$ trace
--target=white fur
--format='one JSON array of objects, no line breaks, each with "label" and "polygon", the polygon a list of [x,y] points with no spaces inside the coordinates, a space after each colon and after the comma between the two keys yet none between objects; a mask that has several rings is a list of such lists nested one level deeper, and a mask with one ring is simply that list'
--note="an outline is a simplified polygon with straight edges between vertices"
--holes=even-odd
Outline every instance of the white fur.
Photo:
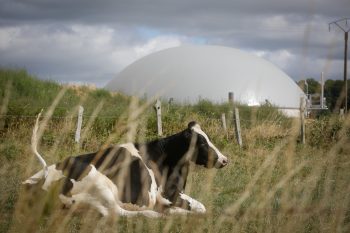
[{"label": "white fur", "polygon": [[139,152],[136,147],[135,147],[133,143],[124,143],[126,144],[122,144],[118,146],[126,149],[130,152],[132,156],[134,156],[142,160],[142,158],[139,153]]},{"label": "white fur", "polygon": [[57,181],[65,177],[62,172],[61,170],[57,170],[56,167],[56,166],[55,164],[48,167],[47,168],[47,173],[46,178],[45,178],[45,170],[43,169],[38,172],[26,180],[27,181],[21,182],[24,184],[35,184],[39,182],[40,180],[44,178],[45,180],[43,185],[42,188],[43,189],[47,191],[49,189],[53,182]]},{"label": "white fur", "polygon": [[172,202],[162,196],[162,192],[163,192],[162,186],[159,186],[157,190],[157,202],[159,202],[159,203],[167,206],[172,204]]},{"label": "white fur", "polygon": [[191,214],[192,212],[188,210],[178,207],[174,207],[169,209],[169,214],[176,215],[184,215]]},{"label": "white fur", "polygon": [[128,211],[122,208],[120,200],[118,198],[118,190],[115,184],[107,177],[103,174],[98,171],[92,164],[91,169],[87,175],[82,180],[78,181],[71,179],[73,186],[71,190],[72,197],[60,196],[61,201],[65,204],[80,203],[85,203],[91,205],[99,211],[103,216],[107,216],[111,214],[122,216],[135,216],[140,214],[149,217],[160,217],[161,214],[151,210]]},{"label": "white fur", "polygon": [[206,209],[204,205],[200,202],[183,193],[180,193],[180,198],[184,200],[188,201],[191,209],[191,213],[192,212],[203,214],[206,212]]},{"label": "white fur", "polygon": [[41,170],[35,174],[23,182],[21,183],[24,184],[35,184],[39,182],[40,180],[44,178],[44,170]]},{"label": "white fur", "polygon": [[62,172],[61,170],[57,170],[56,167],[56,165],[55,164],[48,167],[48,173],[44,183],[42,187],[44,190],[48,190],[52,184],[52,183],[61,179],[65,177]]}]

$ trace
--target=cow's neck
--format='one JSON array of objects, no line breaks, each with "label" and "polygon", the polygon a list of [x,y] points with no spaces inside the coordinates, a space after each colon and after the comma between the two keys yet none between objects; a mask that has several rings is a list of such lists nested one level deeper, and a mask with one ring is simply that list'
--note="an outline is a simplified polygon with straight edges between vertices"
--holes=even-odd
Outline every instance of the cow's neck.
[{"label": "cow's neck", "polygon": [[185,131],[184,131],[177,134],[164,138],[152,141],[144,145],[137,145],[142,152],[145,161],[148,166],[157,171],[156,177],[158,177],[158,182],[160,183],[166,181],[163,187],[165,192],[165,196],[170,199],[175,199],[178,193],[184,189],[188,172],[189,158],[186,158],[186,155],[189,149],[190,143],[187,136],[185,138]]},{"label": "cow's neck", "polygon": [[146,155],[146,160],[150,161],[157,164],[160,170],[165,167],[175,168],[177,166],[181,166],[189,161],[185,161],[185,156],[189,149],[190,143],[188,139],[184,136],[185,132],[184,131],[177,134],[150,142],[145,145],[147,150]]}]

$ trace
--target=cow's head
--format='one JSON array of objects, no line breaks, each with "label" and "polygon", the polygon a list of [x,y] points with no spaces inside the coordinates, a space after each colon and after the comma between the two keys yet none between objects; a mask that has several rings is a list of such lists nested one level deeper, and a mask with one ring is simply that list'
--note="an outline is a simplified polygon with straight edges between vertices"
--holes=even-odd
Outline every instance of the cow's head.
[{"label": "cow's head", "polygon": [[221,168],[227,165],[228,161],[227,157],[222,154],[213,144],[209,139],[209,137],[204,133],[199,125],[195,122],[189,122],[187,130],[190,132],[193,150],[193,157],[192,161],[198,165],[202,165],[208,168],[212,168],[213,167],[217,168]]}]

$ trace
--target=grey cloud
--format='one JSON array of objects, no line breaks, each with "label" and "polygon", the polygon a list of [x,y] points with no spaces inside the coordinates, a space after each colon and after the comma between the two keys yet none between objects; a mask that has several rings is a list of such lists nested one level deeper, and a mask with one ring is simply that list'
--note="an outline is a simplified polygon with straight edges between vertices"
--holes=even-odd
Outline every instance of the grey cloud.
[{"label": "grey cloud", "polygon": [[330,17],[337,17],[348,14],[349,7],[347,0],[335,0],[331,1],[323,0],[306,1],[302,0],[286,1],[275,0],[255,1],[254,2],[242,0],[235,1],[229,0],[214,1],[206,0],[185,0],[169,1],[165,0],[143,1],[138,1],[130,0],[126,1],[102,0],[98,1],[92,0],[3,0],[0,2],[2,19],[25,20],[73,20],[91,22],[110,23],[117,22],[135,24],[143,23],[158,26],[164,25],[168,26],[175,22],[178,26],[182,21],[183,25],[190,26],[192,22],[200,18],[195,24],[200,24],[203,19],[211,20],[212,19],[221,23],[220,18],[226,21],[225,25],[234,23],[233,19],[244,16],[265,16],[277,14],[287,15],[294,20],[298,18],[302,21],[315,14]]},{"label": "grey cloud", "polygon": [[[107,79],[108,74],[112,74],[123,68],[121,64],[113,62],[113,58],[109,53],[117,53],[127,47],[131,48],[147,42],[147,38],[143,38],[136,29],[142,27],[157,30],[161,34],[202,38],[208,43],[230,46],[250,51],[264,51],[270,54],[277,54],[281,51],[286,50],[294,57],[284,69],[291,77],[299,77],[308,72],[316,75],[329,58],[330,49],[333,61],[332,73],[341,73],[341,67],[343,39],[342,34],[334,29],[328,33],[328,22],[349,14],[350,6],[348,0],[299,0],[289,1],[271,0],[258,1],[236,0],[179,0],[175,1],[165,0],[124,1],[102,0],[0,0],[0,28],[13,27],[21,29],[22,40],[18,40],[6,49],[1,51],[0,64],[18,64],[46,75],[55,74],[63,80],[75,79],[94,80],[94,77],[100,75]],[[114,29],[106,48],[101,47],[96,49],[91,48],[93,44],[86,44],[86,48],[71,48],[70,44],[76,44],[79,39],[86,43],[86,38],[75,37],[76,31],[72,30],[73,25],[85,25],[97,29],[103,27]],[[301,62],[307,60],[308,66],[319,70],[314,71],[310,68],[300,71]],[[51,35],[57,35],[63,36],[60,40],[56,40]],[[65,37],[74,42],[64,41]],[[86,36],[95,36],[88,32]]]}]

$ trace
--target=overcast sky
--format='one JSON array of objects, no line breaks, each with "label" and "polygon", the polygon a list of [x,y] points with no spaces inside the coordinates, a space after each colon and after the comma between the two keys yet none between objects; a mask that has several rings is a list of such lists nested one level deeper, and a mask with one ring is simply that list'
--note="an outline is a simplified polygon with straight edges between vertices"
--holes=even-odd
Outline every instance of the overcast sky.
[{"label": "overcast sky", "polygon": [[[319,78],[321,71],[325,72],[326,78],[342,79],[343,75],[344,33],[336,27],[332,27],[329,33],[328,23],[341,18],[350,17],[350,0],[258,0],[254,1],[244,0],[123,0],[0,0],[0,67],[25,68],[31,73],[45,79],[49,78],[61,82],[84,83],[93,83],[101,87],[114,77],[129,64],[146,55],[159,50],[184,44],[207,44],[234,47],[265,58],[279,67],[296,81],[308,77]],[[343,23],[342,27],[350,27],[350,20],[348,26]]]}]

